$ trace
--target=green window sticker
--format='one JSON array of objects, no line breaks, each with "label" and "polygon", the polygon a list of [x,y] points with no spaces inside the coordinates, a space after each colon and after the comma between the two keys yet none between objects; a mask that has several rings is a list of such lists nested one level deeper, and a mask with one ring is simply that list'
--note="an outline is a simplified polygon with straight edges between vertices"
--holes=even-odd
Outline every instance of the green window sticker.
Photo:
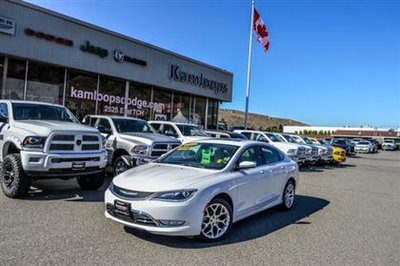
[{"label": "green window sticker", "polygon": [[211,151],[209,150],[202,150],[202,155],[201,164],[210,164],[211,162]]}]

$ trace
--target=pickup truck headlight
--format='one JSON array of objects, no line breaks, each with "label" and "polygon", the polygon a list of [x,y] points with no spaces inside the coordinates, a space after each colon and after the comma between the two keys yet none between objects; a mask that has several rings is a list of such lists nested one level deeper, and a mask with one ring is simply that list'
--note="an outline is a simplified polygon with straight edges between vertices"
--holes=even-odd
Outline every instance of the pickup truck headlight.
[{"label": "pickup truck headlight", "polygon": [[33,136],[28,136],[23,140],[22,145],[25,148],[43,148],[45,143],[46,139],[45,137]]},{"label": "pickup truck headlight", "polygon": [[193,189],[189,189],[191,190],[186,190],[172,191],[155,193],[152,197],[151,200],[155,200],[166,201],[176,202],[185,201],[189,199],[195,194],[197,190]]},{"label": "pickup truck headlight", "polygon": [[132,153],[137,154],[146,154],[147,150],[148,150],[149,146],[145,145],[135,145],[131,150]]},{"label": "pickup truck headlight", "polygon": [[289,149],[287,152],[288,155],[296,155],[297,153],[297,149]]}]

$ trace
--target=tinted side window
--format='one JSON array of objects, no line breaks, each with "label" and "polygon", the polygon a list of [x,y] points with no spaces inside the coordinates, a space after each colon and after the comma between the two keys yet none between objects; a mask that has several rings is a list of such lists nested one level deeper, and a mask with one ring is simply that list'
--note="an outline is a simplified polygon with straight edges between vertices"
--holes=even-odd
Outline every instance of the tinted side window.
[{"label": "tinted side window", "polygon": [[260,153],[258,147],[251,147],[247,149],[241,154],[241,155],[238,161],[238,163],[245,161],[248,161],[255,162],[257,167],[263,164],[262,162],[262,158]]},{"label": "tinted side window", "polygon": [[280,161],[284,158],[282,154],[276,150],[270,147],[263,146],[262,148],[261,146],[261,150],[265,160],[266,164],[270,164],[275,163]]},{"label": "tinted side window", "polygon": [[224,134],[220,134],[220,138],[223,139],[230,139],[230,137],[229,136]]},{"label": "tinted side window", "polygon": [[6,103],[0,103],[0,115],[3,117],[8,117],[8,107]]},{"label": "tinted side window", "polygon": [[177,133],[173,126],[168,124],[164,124],[163,127],[163,131],[162,129],[163,134],[173,135],[177,135]]},{"label": "tinted side window", "polygon": [[249,132],[242,132],[241,134],[245,136],[250,140],[251,138],[251,133]]},{"label": "tinted side window", "polygon": [[159,130],[160,130],[161,124],[159,123],[151,123],[151,125],[154,129]]},{"label": "tinted side window", "polygon": [[107,129],[111,130],[111,126],[108,120],[104,118],[99,118],[97,121],[96,125],[98,126],[102,126],[106,129]]},{"label": "tinted side window", "polygon": [[270,142],[268,140],[263,134],[259,133],[254,133],[253,138],[254,140],[259,141],[266,142],[266,143]]}]

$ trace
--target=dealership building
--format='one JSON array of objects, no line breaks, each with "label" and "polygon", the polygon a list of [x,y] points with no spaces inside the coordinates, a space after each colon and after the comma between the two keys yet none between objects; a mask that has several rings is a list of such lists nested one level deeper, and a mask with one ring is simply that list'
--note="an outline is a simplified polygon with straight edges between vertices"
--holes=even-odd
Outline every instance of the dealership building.
[{"label": "dealership building", "polygon": [[2,99],[14,99],[49,102],[65,105],[80,119],[87,114],[99,114],[122,115],[150,120],[170,120],[180,122],[196,123],[207,128],[215,128],[217,124],[219,103],[231,101],[233,77],[232,73],[143,42],[90,24],[22,1],[8,0],[0,0],[0,90]]}]

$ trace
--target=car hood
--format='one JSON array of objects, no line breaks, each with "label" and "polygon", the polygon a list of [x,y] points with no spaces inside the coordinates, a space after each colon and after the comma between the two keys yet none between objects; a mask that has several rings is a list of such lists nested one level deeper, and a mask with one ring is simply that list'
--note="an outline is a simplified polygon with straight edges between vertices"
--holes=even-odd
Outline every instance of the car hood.
[{"label": "car hood", "polygon": [[193,189],[195,184],[200,182],[204,182],[206,179],[215,178],[218,172],[214,170],[202,169],[176,165],[154,163],[150,163],[129,170],[119,175],[113,179],[113,184],[119,187],[135,191],[152,192],[167,191],[191,188]]},{"label": "car hood", "polygon": [[201,140],[212,139],[212,137],[206,136],[186,136],[182,137],[182,142],[187,143],[185,142],[197,141]]},{"label": "car hood", "polygon": [[41,136],[47,136],[54,131],[59,131],[82,132],[95,133],[99,134],[99,131],[96,129],[91,127],[76,123],[59,121],[45,120],[20,120],[14,122],[14,127],[26,132],[30,134]]},{"label": "car hood", "polygon": [[155,133],[137,133],[131,132],[133,133],[124,133],[120,134],[121,139],[136,141],[134,142],[139,142],[143,143],[147,145],[151,145],[154,143],[167,143],[180,144],[180,141],[172,137],[170,137]]},{"label": "car hood", "polygon": [[[289,149],[298,149],[300,146],[301,145],[296,144],[292,143],[278,142],[270,142],[270,144],[278,148],[284,152],[286,153]],[[301,147],[302,146],[303,146],[302,144]]]}]

